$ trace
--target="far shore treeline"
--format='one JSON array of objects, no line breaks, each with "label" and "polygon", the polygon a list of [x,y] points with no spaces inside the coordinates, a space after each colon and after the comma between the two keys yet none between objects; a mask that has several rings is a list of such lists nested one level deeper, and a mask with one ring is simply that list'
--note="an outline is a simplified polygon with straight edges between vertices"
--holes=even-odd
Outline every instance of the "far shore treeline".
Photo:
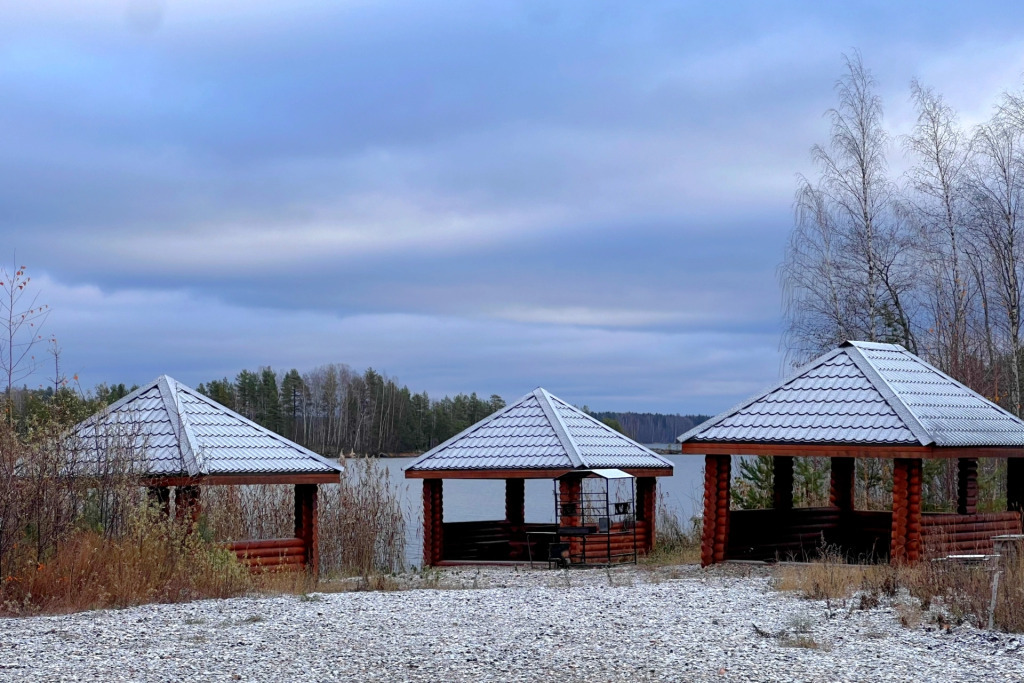
[{"label": "far shore treeline", "polygon": [[[251,420],[325,456],[417,454],[434,447],[506,405],[505,399],[494,393],[484,400],[476,392],[437,399],[424,392],[415,393],[396,380],[370,368],[361,373],[344,364],[325,364],[301,374],[296,368],[280,374],[270,367],[240,371],[233,380],[226,377],[198,384],[197,390]],[[120,399],[136,388],[122,384],[101,384],[90,391],[76,390],[66,384],[46,388],[14,390],[11,396],[17,430],[22,432],[57,399],[69,421],[81,420]],[[624,412],[594,412],[584,409],[614,428],[643,443],[667,443],[699,422],[706,416]]]}]

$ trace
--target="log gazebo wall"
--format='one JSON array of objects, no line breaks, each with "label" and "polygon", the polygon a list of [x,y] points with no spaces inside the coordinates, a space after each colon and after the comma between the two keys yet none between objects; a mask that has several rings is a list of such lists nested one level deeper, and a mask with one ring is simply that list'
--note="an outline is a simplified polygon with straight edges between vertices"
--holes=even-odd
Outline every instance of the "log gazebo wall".
[{"label": "log gazebo wall", "polygon": [[[814,508],[792,508],[791,457],[775,457],[782,474],[776,481],[773,496],[777,509],[730,510],[731,455],[706,455],[705,461],[704,532],[702,538],[702,564],[706,565],[730,559],[755,560],[809,560],[818,556],[823,545],[835,546],[850,559],[864,561],[912,562],[955,554],[987,554],[993,551],[992,536],[1023,533],[1020,509],[989,513],[926,513],[921,510],[921,459],[899,458],[893,460],[893,503],[891,511],[861,511],[852,509],[853,458],[832,457],[830,506]],[[976,510],[976,463],[961,462],[958,509]],[[1011,479],[1011,501],[1018,495]]]}]

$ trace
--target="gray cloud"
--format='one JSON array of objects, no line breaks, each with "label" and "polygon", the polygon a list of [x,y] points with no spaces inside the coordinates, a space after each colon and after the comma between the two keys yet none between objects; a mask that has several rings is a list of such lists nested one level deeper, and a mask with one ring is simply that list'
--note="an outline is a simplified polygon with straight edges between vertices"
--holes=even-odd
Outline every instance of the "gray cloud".
[{"label": "gray cloud", "polygon": [[795,172],[810,171],[807,149],[825,138],[840,52],[859,46],[876,75],[896,127],[909,125],[905,84],[920,75],[978,119],[999,89],[1013,86],[1023,68],[1015,13],[949,5],[880,4],[871,8],[803,3],[788,7],[665,3],[543,2],[412,4],[307,2],[294,4],[132,0],[82,3],[0,4],[0,236],[36,273],[45,271],[68,361],[90,381],[143,381],[166,370],[194,382],[260,364],[305,367],[336,360],[386,370],[416,389],[521,393],[538,384],[594,407],[716,411],[779,374],[779,304],[775,272],[790,224]]}]

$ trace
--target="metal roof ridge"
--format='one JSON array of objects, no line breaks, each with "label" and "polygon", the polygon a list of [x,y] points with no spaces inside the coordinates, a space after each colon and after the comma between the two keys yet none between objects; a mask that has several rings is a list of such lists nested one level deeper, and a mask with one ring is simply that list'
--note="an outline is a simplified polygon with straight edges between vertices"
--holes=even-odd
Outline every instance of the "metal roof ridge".
[{"label": "metal roof ridge", "polygon": [[[867,356],[863,354],[863,349],[886,350],[901,352],[913,359],[920,360],[901,346],[891,344],[864,346],[860,342],[844,345],[843,349],[872,385],[897,414],[922,446],[927,446],[934,443],[935,439],[913,411],[882,375]],[[854,349],[857,353],[851,353],[849,349]],[[869,342],[863,344],[874,344]]]},{"label": "metal roof ridge", "polygon": [[421,463],[429,459],[458,439],[479,429],[524,403],[528,399],[535,396],[535,392],[529,392],[510,404],[475,423],[424,453],[417,458],[403,469],[403,471],[413,470]]},{"label": "metal roof ridge", "polygon": [[843,348],[837,348],[805,364],[787,376],[782,380],[757,393],[753,397],[743,401],[697,425],[675,438],[677,443],[683,443],[695,437],[701,432],[711,428],[721,421],[759,401],[797,379],[806,373],[820,366],[839,355],[843,352]]},{"label": "metal roof ridge", "polygon": [[[621,441],[626,441],[630,445],[637,447],[646,452],[646,455],[651,456],[663,462],[666,466],[674,468],[674,464],[670,461],[649,449],[642,444],[615,430],[586,412],[573,406],[564,400],[545,391],[550,398],[564,405],[575,413],[585,418],[604,430]],[[582,461],[583,456],[580,453]]]},{"label": "metal roof ridge", "polygon": [[532,393],[537,397],[542,409],[559,439],[569,458],[575,468],[588,467],[584,462],[579,448],[551,400],[552,396],[543,388],[539,387]]},{"label": "metal roof ridge", "polygon": [[970,395],[977,398],[1015,421],[1024,424],[1024,420],[1015,415],[987,398],[976,391],[968,387],[922,358],[911,353],[903,348],[903,352],[919,363],[960,388],[966,391]]},{"label": "metal roof ridge", "polygon": [[170,380],[184,393],[212,407],[222,413],[230,416],[257,430],[262,434],[297,450],[301,453],[318,461],[340,472],[344,471],[344,466],[337,462],[333,462],[329,459],[299,444],[294,442],[279,434],[251,420],[197,391],[165,375]]},{"label": "metal roof ridge", "polygon": [[875,350],[907,351],[907,349],[900,344],[890,343],[876,342],[853,340],[845,340],[840,346],[840,348],[853,346],[857,348]]},{"label": "metal roof ridge", "polygon": [[201,473],[201,468],[196,456],[196,447],[194,435],[186,428],[175,387],[176,381],[166,375],[162,375],[156,381],[163,403],[176,438],[179,452],[182,458],[183,469],[190,476],[195,476]]}]

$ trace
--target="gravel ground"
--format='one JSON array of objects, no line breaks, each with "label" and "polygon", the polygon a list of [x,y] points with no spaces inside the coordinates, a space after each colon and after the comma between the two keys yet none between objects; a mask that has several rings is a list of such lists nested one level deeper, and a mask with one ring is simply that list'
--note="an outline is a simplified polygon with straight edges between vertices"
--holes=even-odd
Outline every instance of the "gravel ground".
[{"label": "gravel ground", "polygon": [[511,680],[606,681],[1024,681],[1024,649],[1018,636],[988,633],[965,625],[946,629],[927,624],[911,629],[899,625],[898,605],[867,610],[843,609],[829,617],[824,604],[771,590],[769,570],[729,566],[704,571],[694,568],[553,571],[498,568],[445,570],[413,579],[407,591],[318,593],[308,596],[254,597],[0,621],[0,680],[272,680],[502,681]]}]

